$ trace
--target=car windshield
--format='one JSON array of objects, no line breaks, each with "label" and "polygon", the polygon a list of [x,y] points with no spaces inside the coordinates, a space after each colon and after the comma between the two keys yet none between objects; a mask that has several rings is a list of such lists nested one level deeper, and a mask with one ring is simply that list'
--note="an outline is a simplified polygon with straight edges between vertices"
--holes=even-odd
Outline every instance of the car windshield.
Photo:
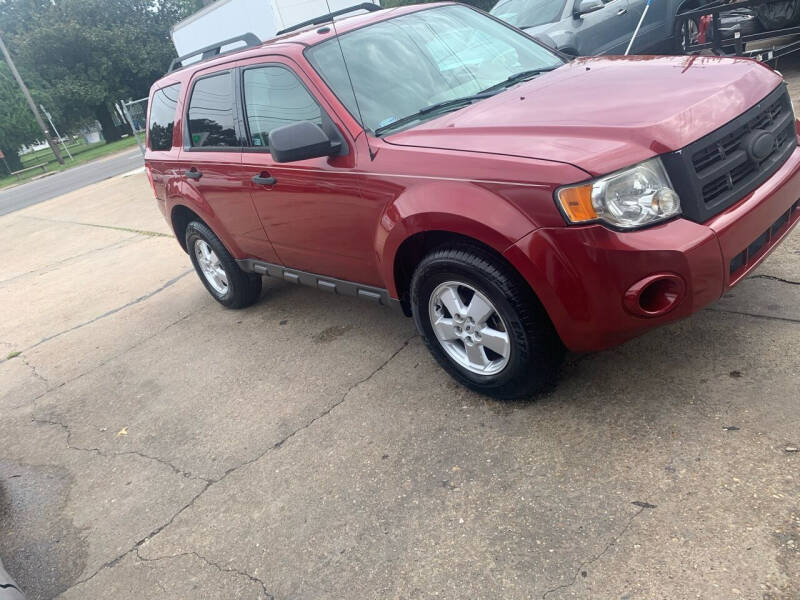
[{"label": "car windshield", "polygon": [[490,10],[491,14],[519,28],[529,28],[560,20],[565,4],[565,0],[501,0]]},{"label": "car windshield", "polygon": [[[436,116],[447,110],[455,110],[486,97],[482,92],[489,89],[496,93],[503,90],[503,82],[513,83],[517,74],[550,70],[564,63],[562,59],[524,35],[466,6],[446,5],[392,18],[340,35],[341,51],[336,39],[330,39],[305,51],[308,60],[355,118],[363,117],[362,126],[371,131],[396,130]],[[348,61],[345,70],[342,52]],[[399,127],[390,127],[396,121]]]}]

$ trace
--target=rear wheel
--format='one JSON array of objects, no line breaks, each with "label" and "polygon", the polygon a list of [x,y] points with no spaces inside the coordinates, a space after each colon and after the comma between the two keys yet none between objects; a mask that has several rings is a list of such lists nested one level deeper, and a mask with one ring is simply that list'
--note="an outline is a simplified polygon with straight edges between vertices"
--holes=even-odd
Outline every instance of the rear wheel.
[{"label": "rear wheel", "polygon": [[490,253],[478,247],[464,246],[435,250],[421,261],[414,274],[411,285],[411,303],[415,322],[427,346],[440,365],[460,383],[478,392],[502,399],[524,398],[548,388],[555,380],[557,369],[563,356],[563,347],[538,300],[518,274],[509,266]]},{"label": "rear wheel", "polygon": [[234,259],[211,229],[203,223],[196,221],[188,223],[186,231],[186,247],[196,272],[211,295],[223,305],[229,308],[243,308],[251,305],[259,298],[262,286],[261,275],[242,271]]},{"label": "rear wheel", "polygon": [[673,38],[674,42],[674,52],[677,54],[686,54],[691,44],[697,44],[699,32],[699,20],[696,18],[687,18],[689,19],[677,20],[676,18],[675,30]]}]

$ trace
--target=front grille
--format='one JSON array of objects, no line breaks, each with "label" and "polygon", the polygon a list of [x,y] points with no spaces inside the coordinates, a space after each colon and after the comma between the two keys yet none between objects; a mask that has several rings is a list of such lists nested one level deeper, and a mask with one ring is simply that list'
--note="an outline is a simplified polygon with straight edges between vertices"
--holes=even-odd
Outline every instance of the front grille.
[{"label": "front grille", "polygon": [[[678,151],[662,156],[673,184],[680,196],[684,217],[697,222],[704,222],[737,202],[755,189],[774,173],[788,158],[797,145],[794,116],[790,99],[785,85],[781,85],[762,101],[729,123]],[[752,151],[748,151],[749,141],[760,132],[767,132],[775,138],[767,154],[756,159]]]}]

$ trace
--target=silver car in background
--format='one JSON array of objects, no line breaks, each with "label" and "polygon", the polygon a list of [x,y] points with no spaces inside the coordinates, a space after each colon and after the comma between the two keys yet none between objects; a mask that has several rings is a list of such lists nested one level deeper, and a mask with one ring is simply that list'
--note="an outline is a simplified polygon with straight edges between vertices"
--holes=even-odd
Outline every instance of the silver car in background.
[{"label": "silver car in background", "polygon": [[[524,30],[549,46],[569,55],[615,55],[624,53],[648,0],[500,0],[489,13],[494,16]],[[630,52],[641,54],[680,51],[680,32],[676,31],[676,15],[680,6],[687,8],[701,1],[687,2],[676,0],[653,0]]]}]

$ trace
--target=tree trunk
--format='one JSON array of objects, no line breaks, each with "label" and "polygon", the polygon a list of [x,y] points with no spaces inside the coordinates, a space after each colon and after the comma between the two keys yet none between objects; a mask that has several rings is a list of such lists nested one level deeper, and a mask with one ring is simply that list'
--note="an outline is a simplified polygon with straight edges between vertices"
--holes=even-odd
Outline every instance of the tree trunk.
[{"label": "tree trunk", "polygon": [[0,176],[4,176],[8,174],[6,170],[6,163],[10,171],[16,171],[22,168],[21,160],[16,151],[4,146],[0,148],[5,156],[5,165],[1,159],[0,162]]},{"label": "tree trunk", "polygon": [[115,125],[110,111],[107,106],[104,104],[99,106],[95,107],[94,112],[96,118],[99,122],[102,128],[104,138],[107,143],[113,142],[121,139],[121,134],[119,130]]}]

